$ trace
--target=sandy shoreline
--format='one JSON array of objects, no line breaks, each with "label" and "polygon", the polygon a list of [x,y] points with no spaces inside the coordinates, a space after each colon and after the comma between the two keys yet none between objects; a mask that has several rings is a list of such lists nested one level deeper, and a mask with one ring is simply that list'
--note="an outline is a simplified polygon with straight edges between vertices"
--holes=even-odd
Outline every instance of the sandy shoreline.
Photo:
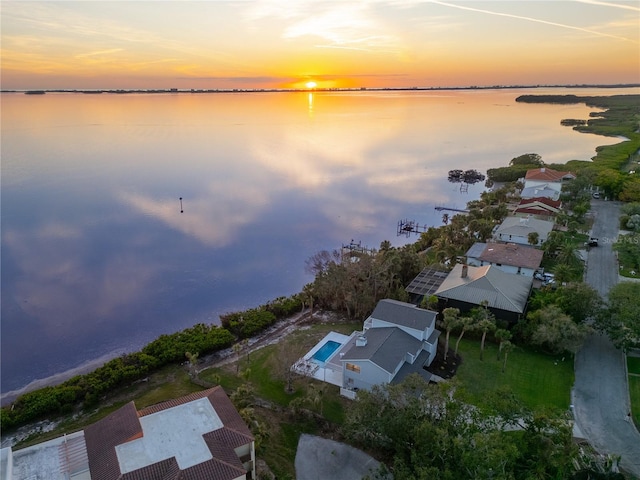
[{"label": "sandy shoreline", "polygon": [[[56,386],[75,376],[89,373],[122,354],[121,352],[104,355],[99,358],[87,362],[77,367],[43,379],[34,380],[24,387],[4,393],[0,395],[0,406],[9,405],[22,395],[35,390],[49,386]],[[269,344],[276,343],[281,338],[291,332],[293,326],[311,317],[309,310],[305,310],[285,319],[280,320],[260,334],[249,339],[248,346],[241,351],[246,353],[246,348],[251,352]],[[199,363],[199,371],[204,370],[213,366],[228,363],[234,360],[235,353],[231,347],[203,357]],[[326,314],[313,313],[314,317],[326,316]]]}]

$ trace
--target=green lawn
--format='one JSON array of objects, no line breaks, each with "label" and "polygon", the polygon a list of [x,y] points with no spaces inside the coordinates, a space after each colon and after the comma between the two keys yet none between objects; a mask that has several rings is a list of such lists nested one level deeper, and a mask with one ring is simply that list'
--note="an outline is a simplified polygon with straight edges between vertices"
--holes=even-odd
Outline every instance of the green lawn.
[{"label": "green lawn", "polygon": [[629,388],[630,394],[632,415],[636,426],[640,428],[640,375],[629,375]]},{"label": "green lawn", "polygon": [[627,357],[627,364],[628,372],[630,373],[634,373],[640,375],[640,357],[628,356]]},{"label": "green lawn", "polygon": [[519,400],[529,408],[554,407],[563,410],[568,409],[570,404],[570,392],[574,382],[573,357],[567,356],[551,356],[520,348],[517,348],[509,354],[505,371],[501,373],[503,362],[496,360],[497,346],[493,344],[485,345],[484,361],[480,361],[480,340],[463,338],[460,344],[459,352],[464,358],[458,370],[457,376],[470,402],[482,406],[487,395],[502,387],[509,387]]},{"label": "green lawn", "polygon": [[640,357],[627,356],[627,366],[629,375],[628,378],[629,390],[631,406],[631,412],[636,426],[640,428]]}]

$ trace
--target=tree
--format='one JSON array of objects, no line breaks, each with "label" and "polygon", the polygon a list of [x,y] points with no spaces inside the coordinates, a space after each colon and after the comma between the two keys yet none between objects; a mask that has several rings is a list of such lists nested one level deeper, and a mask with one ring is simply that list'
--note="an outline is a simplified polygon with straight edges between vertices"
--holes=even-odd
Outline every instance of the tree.
[{"label": "tree", "polygon": [[507,361],[509,353],[510,353],[515,349],[515,345],[511,342],[508,340],[506,340],[500,343],[501,347],[500,348],[502,351],[504,356],[503,358],[502,373],[504,373],[506,368]]},{"label": "tree", "polygon": [[460,309],[450,307],[443,310],[443,319],[442,324],[445,331],[444,361],[446,361],[448,353],[449,347],[449,340],[451,331],[459,326],[460,322]]},{"label": "tree", "polygon": [[287,344],[283,342],[278,342],[275,357],[274,359],[275,365],[270,368],[274,373],[276,378],[283,380],[285,384],[285,391],[288,393],[294,393],[293,382],[297,376],[297,374],[292,367],[302,355],[301,347]]},{"label": "tree", "polygon": [[480,358],[481,362],[483,360],[484,346],[487,333],[496,329],[496,324],[495,317],[488,309],[488,302],[483,301],[480,308],[474,309],[475,323],[473,328],[482,331],[481,343]]},{"label": "tree", "polygon": [[460,317],[460,321],[458,325],[461,329],[459,336],[456,342],[454,353],[456,356],[458,353],[459,344],[462,338],[466,331],[471,330],[475,322],[474,318],[470,317]]},{"label": "tree", "polygon": [[562,312],[558,306],[554,305],[550,305],[529,314],[527,319],[536,325],[531,338],[532,343],[541,346],[553,354],[557,354],[567,351],[575,354],[579,350],[591,328],[585,324],[577,324],[567,315]]},{"label": "tree", "polygon": [[592,317],[595,318],[598,314],[603,305],[603,301],[598,292],[592,287],[586,283],[582,282],[570,282],[565,285],[560,286],[556,292],[554,303],[558,305],[564,313],[570,316],[577,323],[581,323]]},{"label": "tree", "polygon": [[189,363],[189,372],[191,376],[195,376],[197,373],[196,367],[198,362],[198,358],[199,354],[196,352],[195,354],[189,353],[191,352],[186,352],[185,355]]},{"label": "tree", "polygon": [[310,383],[308,386],[306,398],[309,403],[315,408],[319,408],[320,416],[323,412],[323,400],[326,389],[326,383]]},{"label": "tree", "polygon": [[637,298],[640,298],[640,283],[632,282],[620,282],[610,289],[608,296],[608,301],[607,306],[597,320],[597,327],[602,331],[608,334],[615,346],[626,352],[628,349],[640,346],[640,303]]},{"label": "tree", "polygon": [[[395,480],[422,479],[515,479],[570,478],[578,451],[573,441],[571,425],[567,420],[527,410],[512,397],[509,403],[514,403],[506,414],[496,409],[491,422],[475,408],[456,398],[454,385],[429,385],[414,373],[400,384],[377,386],[370,391],[361,391],[347,412],[343,431],[348,441],[372,451],[390,467]],[[520,431],[516,434],[499,427],[507,424],[516,425]]]},{"label": "tree", "polygon": [[539,239],[539,233],[537,232],[530,232],[528,235],[527,239],[529,244],[533,246],[534,246],[538,245]]},{"label": "tree", "polygon": [[239,342],[237,342],[233,344],[232,348],[237,357],[236,368],[236,375],[240,374],[239,373],[240,365],[240,353],[242,349],[242,344]]},{"label": "tree", "polygon": [[503,329],[497,329],[494,334],[495,338],[499,341],[499,347],[498,347],[496,359],[499,360],[501,351],[502,352],[505,342],[511,340],[513,334],[509,330]]},{"label": "tree", "polygon": [[531,166],[531,168],[543,167],[544,163],[541,156],[535,153],[527,153],[529,154],[524,154],[514,158],[509,162],[509,166],[524,165]]}]

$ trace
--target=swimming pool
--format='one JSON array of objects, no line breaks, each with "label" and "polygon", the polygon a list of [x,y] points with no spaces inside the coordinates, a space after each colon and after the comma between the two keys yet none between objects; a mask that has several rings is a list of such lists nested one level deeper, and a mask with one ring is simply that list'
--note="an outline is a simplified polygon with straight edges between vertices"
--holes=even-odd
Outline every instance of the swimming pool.
[{"label": "swimming pool", "polygon": [[328,340],[320,349],[313,354],[312,359],[318,362],[325,362],[341,345],[340,343],[330,340]]}]

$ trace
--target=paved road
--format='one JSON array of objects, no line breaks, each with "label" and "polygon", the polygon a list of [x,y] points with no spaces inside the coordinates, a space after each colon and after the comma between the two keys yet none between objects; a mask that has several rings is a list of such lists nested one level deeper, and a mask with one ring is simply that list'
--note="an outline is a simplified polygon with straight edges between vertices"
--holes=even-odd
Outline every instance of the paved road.
[{"label": "paved road", "polygon": [[[573,393],[574,415],[579,428],[592,445],[600,452],[621,455],[621,467],[640,479],[640,435],[628,417],[629,407],[629,397],[624,356],[621,351],[617,350],[606,336],[595,334],[588,338],[575,360],[575,383]],[[592,235],[600,239],[600,246],[590,249],[588,257],[586,281],[605,298],[610,288],[618,282],[618,269],[612,247],[618,232],[619,213],[620,203],[594,200],[591,207],[596,215]]]}]

